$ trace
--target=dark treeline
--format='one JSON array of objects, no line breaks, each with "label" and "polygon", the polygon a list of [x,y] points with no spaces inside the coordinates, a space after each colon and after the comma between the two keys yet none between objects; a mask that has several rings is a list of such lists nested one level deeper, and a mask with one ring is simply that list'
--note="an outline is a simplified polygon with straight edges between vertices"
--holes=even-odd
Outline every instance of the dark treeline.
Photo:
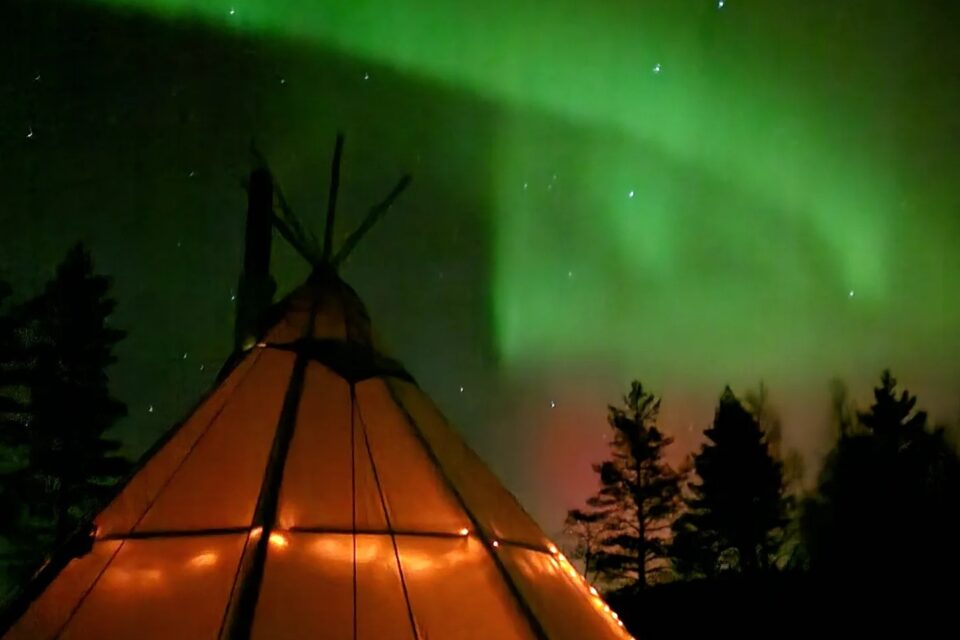
[{"label": "dark treeline", "polygon": [[116,303],[109,297],[110,279],[95,272],[90,253],[80,244],[71,249],[43,290],[20,304],[8,304],[12,291],[6,283],[0,283],[0,555],[0,569],[14,585],[27,579],[48,554],[61,544],[104,502],[117,480],[128,472],[129,463],[117,454],[120,444],[104,435],[126,411],[125,405],[110,396],[106,370],[114,361],[113,348],[125,333],[110,327],[109,319]]},{"label": "dark treeline", "polygon": [[781,451],[779,422],[763,388],[740,399],[727,387],[720,396],[712,422],[704,431],[704,442],[680,469],[671,468],[664,455],[672,440],[658,428],[659,399],[634,381],[621,406],[609,406],[608,421],[612,433],[609,458],[593,466],[601,486],[583,507],[569,511],[566,528],[572,555],[582,560],[587,578],[605,591],[608,599],[637,638],[652,638],[734,633],[741,637],[765,637],[782,633],[889,632],[899,623],[915,634],[951,619],[954,604],[942,603],[956,593],[954,583],[960,576],[960,458],[942,427],[934,427],[908,390],[900,390],[890,372],[883,372],[870,405],[858,411],[849,404],[844,386],[834,382],[832,405],[837,437],[812,490],[802,490],[799,457]]},{"label": "dark treeline", "polygon": [[[742,639],[802,631],[820,634],[842,629],[861,634],[891,630],[894,623],[905,623],[912,635],[953,615],[955,582],[960,574],[960,458],[942,428],[931,424],[913,396],[884,371],[867,407],[852,407],[842,384],[833,385],[835,440],[811,491],[801,488],[802,461],[781,446],[779,421],[763,387],[740,398],[729,387],[723,390],[701,446],[677,469],[668,464],[666,453],[673,440],[658,427],[660,399],[635,381],[619,406],[609,406],[610,450],[608,458],[594,466],[601,487],[582,506],[569,512],[566,526],[572,555],[582,561],[587,578],[601,589],[637,638],[680,637],[733,633]],[[11,288],[0,280],[0,568],[13,586],[26,580],[42,561],[89,519],[131,467],[107,433],[127,409],[109,394],[107,372],[123,332],[109,326],[113,308],[109,279],[95,271],[89,252],[80,245],[72,248],[42,291],[13,305]]]}]

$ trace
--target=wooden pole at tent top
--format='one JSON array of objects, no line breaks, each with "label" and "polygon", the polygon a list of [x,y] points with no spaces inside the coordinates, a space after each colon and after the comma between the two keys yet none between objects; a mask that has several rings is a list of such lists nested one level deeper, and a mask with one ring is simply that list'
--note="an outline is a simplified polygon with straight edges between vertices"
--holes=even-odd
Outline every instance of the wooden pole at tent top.
[{"label": "wooden pole at tent top", "polygon": [[275,283],[270,273],[270,263],[272,244],[273,206],[273,179],[268,170],[261,167],[251,171],[247,185],[248,203],[246,219],[243,264],[237,291],[234,347],[237,351],[249,348],[255,339],[260,317],[271,303],[275,288]]}]

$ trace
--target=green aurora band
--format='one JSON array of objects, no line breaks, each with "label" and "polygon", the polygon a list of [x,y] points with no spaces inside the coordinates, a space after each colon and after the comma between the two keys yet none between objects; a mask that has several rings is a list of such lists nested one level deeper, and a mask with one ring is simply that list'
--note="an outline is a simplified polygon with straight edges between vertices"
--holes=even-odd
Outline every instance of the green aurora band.
[{"label": "green aurora band", "polygon": [[795,3],[692,0],[573,2],[422,0],[389,1],[249,0],[101,0],[97,3],[144,11],[163,19],[196,21],[226,30],[336,51],[504,105],[492,165],[494,329],[497,347],[510,372],[570,362],[621,363],[625,375],[649,372],[657,384],[751,384],[762,377],[776,384],[822,384],[830,375],[872,375],[886,364],[910,371],[956,372],[960,345],[955,327],[960,326],[957,188],[940,167],[956,144],[949,71],[929,64],[938,50],[921,10],[906,3],[852,3],[847,10],[825,1]]}]

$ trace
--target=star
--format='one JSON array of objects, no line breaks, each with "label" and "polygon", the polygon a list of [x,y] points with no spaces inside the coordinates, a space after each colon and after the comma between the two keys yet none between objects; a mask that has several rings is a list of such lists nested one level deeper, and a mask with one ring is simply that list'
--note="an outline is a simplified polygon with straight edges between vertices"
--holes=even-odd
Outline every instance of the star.
[{"label": "star", "polygon": [[551,399],[550,404],[551,409],[556,408],[556,402],[552,400]]},{"label": "star", "polygon": [[286,80],[285,78],[281,78],[280,80],[280,84],[283,85],[285,85],[287,81]]},{"label": "star", "polygon": [[630,190],[628,193],[628,198],[634,198],[635,194],[635,192],[634,190]]},{"label": "star", "polygon": [[28,139],[32,139],[34,136],[34,132],[32,128],[32,126],[28,126],[28,131],[26,135],[27,140]]},{"label": "star", "polygon": [[526,190],[528,189],[528,182],[524,182],[523,185],[523,189]]},{"label": "star", "polygon": [[40,82],[41,78],[41,74],[39,73],[38,73],[33,77],[34,82]]},{"label": "star", "polygon": [[654,67],[653,68],[653,73],[658,74],[662,71],[662,67],[660,63],[656,63]]},{"label": "star", "polygon": [[849,298],[853,298],[855,294],[854,290],[849,290],[848,295]]},{"label": "star", "polygon": [[148,413],[153,413],[154,411],[154,407],[152,404],[148,406]]},{"label": "star", "polygon": [[459,387],[459,392],[462,393],[464,392],[464,387],[462,386]]},{"label": "star", "polygon": [[717,7],[718,9],[722,9],[725,5],[725,0],[718,0]]},{"label": "star", "polygon": [[192,178],[196,176],[196,171],[192,170],[188,173],[188,177]]},{"label": "star", "polygon": [[573,276],[573,272],[571,269],[569,272],[568,270],[567,276],[568,278],[572,278]]},{"label": "star", "polygon": [[231,301],[235,301],[236,299],[236,294],[231,293],[230,298]]},{"label": "star", "polygon": [[187,351],[182,354],[182,359],[185,360],[187,359],[188,355]]},{"label": "star", "polygon": [[236,11],[234,7],[231,7],[229,10],[229,15],[231,15],[232,16],[236,14]]},{"label": "star", "polygon": [[363,78],[365,81],[370,79],[370,74],[365,72]]}]

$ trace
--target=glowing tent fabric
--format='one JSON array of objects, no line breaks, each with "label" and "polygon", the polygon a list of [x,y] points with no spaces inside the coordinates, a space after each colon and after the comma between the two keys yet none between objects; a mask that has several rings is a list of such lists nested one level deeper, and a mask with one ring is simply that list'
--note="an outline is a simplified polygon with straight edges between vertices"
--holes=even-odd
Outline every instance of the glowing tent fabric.
[{"label": "glowing tent fabric", "polygon": [[365,310],[353,291],[333,274],[314,278],[278,305],[260,343],[243,357],[183,423],[151,455],[98,517],[91,549],[66,563],[2,636],[7,640],[46,638],[217,638],[444,639],[629,638],[619,621],[454,430],[400,366],[379,354],[373,343]]}]

